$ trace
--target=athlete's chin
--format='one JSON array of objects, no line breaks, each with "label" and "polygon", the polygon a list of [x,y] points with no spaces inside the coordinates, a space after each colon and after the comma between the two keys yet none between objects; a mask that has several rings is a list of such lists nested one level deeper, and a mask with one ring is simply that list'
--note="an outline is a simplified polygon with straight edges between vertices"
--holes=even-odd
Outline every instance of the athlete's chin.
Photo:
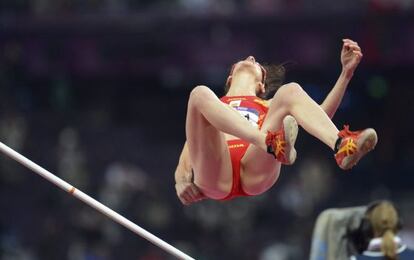
[{"label": "athlete's chin", "polygon": [[241,68],[248,69],[254,69],[255,71],[256,67],[256,64],[249,61],[240,61],[237,65],[239,66],[237,66],[240,70]]},{"label": "athlete's chin", "polygon": [[243,62],[234,70],[233,75],[233,76],[239,73],[247,73],[252,75],[256,75],[258,73],[257,69],[254,65],[249,62]]}]

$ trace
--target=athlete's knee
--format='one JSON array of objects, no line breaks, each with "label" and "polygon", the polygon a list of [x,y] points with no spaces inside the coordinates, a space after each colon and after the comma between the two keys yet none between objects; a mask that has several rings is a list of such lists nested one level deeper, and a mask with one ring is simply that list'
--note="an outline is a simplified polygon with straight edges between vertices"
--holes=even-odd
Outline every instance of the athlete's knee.
[{"label": "athlete's knee", "polygon": [[293,96],[302,93],[303,91],[302,87],[297,83],[293,82],[290,83],[286,84],[285,84],[279,88],[279,89],[276,94],[279,94],[285,96]]},{"label": "athlete's knee", "polygon": [[195,104],[199,104],[213,96],[215,94],[206,86],[202,85],[198,85],[191,91],[190,96],[190,103]]},{"label": "athlete's knee", "polygon": [[274,98],[280,99],[283,103],[288,104],[292,104],[296,99],[297,95],[302,95],[304,91],[301,86],[297,83],[293,82],[291,82],[280,87],[276,93],[275,94]]}]

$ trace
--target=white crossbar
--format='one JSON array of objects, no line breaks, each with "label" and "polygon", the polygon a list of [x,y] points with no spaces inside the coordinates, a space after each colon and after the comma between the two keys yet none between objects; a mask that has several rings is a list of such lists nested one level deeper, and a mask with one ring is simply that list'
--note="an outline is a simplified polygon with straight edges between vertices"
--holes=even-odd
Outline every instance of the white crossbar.
[{"label": "white crossbar", "polygon": [[30,160],[12,149],[1,142],[0,143],[0,151],[33,171],[67,192],[108,217],[114,221],[122,225],[133,232],[137,234],[176,257],[180,259],[189,260],[193,260],[195,259],[186,254],[154,235],[135,224],[118,213],[99,202],[71,185],[45,169]]}]

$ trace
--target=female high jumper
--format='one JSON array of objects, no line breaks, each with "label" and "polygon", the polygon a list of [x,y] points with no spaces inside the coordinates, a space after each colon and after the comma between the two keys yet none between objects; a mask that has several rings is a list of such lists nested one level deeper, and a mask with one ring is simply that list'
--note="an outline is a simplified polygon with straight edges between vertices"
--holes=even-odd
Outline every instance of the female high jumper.
[{"label": "female high jumper", "polygon": [[[349,39],[344,39],[341,54],[342,71],[336,83],[320,106],[296,83],[290,83],[280,86],[274,86],[275,78],[279,77],[280,69],[271,67],[268,71],[251,56],[234,64],[227,80],[228,92],[220,99],[207,86],[197,86],[192,90],[189,98],[186,119],[186,140],[175,173],[176,189],[178,197],[183,204],[188,205],[206,198],[217,200],[227,200],[240,196],[251,196],[261,194],[274,185],[279,176],[281,164],[292,165],[296,158],[296,151],[294,147],[298,131],[298,124],[309,133],[330,147],[335,152],[334,156],[339,167],[345,170],[350,169],[368,152],[374,148],[377,142],[376,130],[369,128],[358,132],[350,131],[347,125],[340,132],[331,120],[339,105],[356,68],[363,55],[357,43]],[[275,94],[268,101],[261,98],[274,87],[278,88]]]}]

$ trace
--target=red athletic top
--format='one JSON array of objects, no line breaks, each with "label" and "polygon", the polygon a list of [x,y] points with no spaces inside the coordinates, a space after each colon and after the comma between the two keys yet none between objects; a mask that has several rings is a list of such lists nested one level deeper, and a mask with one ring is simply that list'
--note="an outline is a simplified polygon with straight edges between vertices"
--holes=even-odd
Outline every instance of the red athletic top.
[{"label": "red athletic top", "polygon": [[[261,99],[255,96],[233,96],[229,97],[225,96],[221,98],[222,102],[228,104],[234,108],[250,122],[254,125],[260,128],[267,113],[268,108],[265,102]],[[230,193],[224,198],[220,200],[228,200],[232,199],[236,197],[245,196],[251,196],[242,189],[240,173],[240,164],[243,157],[249,145],[249,143],[243,140],[238,139],[234,140],[229,140],[228,143],[232,166],[232,176],[233,174],[232,187]]]},{"label": "red athletic top", "polygon": [[223,96],[220,100],[225,103],[228,104],[234,108],[242,115],[254,125],[258,126],[260,128],[266,115],[268,111],[268,107],[264,100],[258,97],[254,96]]}]

